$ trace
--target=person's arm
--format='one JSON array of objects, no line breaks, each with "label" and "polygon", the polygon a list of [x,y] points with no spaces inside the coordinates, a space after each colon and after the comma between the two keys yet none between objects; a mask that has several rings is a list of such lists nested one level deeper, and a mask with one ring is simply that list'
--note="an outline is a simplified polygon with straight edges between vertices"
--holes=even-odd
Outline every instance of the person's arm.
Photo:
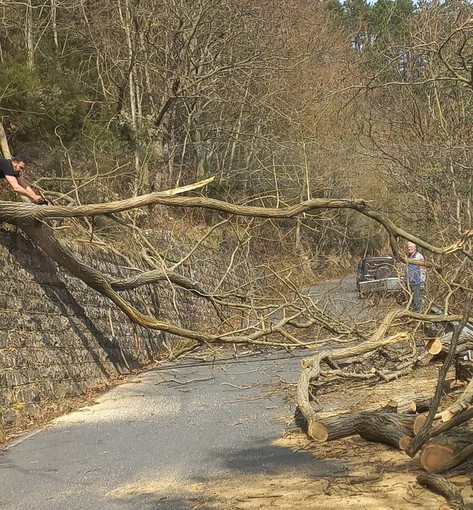
[{"label": "person's arm", "polygon": [[17,178],[9,175],[5,175],[5,178],[8,183],[15,192],[21,195],[31,199],[33,201],[41,199],[42,197],[34,192],[34,191],[24,178],[20,177]]}]

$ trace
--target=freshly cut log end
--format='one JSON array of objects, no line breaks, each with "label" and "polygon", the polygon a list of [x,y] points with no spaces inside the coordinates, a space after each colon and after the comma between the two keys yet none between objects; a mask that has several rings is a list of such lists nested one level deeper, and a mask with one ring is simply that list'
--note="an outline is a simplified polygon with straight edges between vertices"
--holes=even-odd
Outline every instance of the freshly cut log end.
[{"label": "freshly cut log end", "polygon": [[407,449],[412,439],[410,436],[404,436],[400,438],[399,443],[399,449],[402,451],[408,450]]},{"label": "freshly cut log end", "polygon": [[414,422],[413,431],[416,436],[420,430],[427,420],[427,416],[425,415],[419,415],[415,418]]},{"label": "freshly cut log end", "polygon": [[441,413],[441,418],[442,422],[447,422],[451,420],[453,416],[453,414],[451,411],[447,410]]},{"label": "freshly cut log end", "polygon": [[422,449],[420,456],[420,462],[423,468],[428,472],[433,470],[442,465],[453,458],[455,454],[454,450],[450,446],[441,444],[428,444]]},{"label": "freshly cut log end", "polygon": [[437,338],[432,338],[434,339],[429,339],[426,343],[426,348],[430,355],[435,355],[439,354],[442,350],[443,345],[441,341]]},{"label": "freshly cut log end", "polygon": [[328,417],[309,420],[309,423],[307,433],[313,440],[320,443],[344,438],[356,434],[357,430],[356,426],[359,419],[359,413],[349,413],[351,412]]},{"label": "freshly cut log end", "polygon": [[329,437],[329,432],[328,427],[321,422],[311,422],[308,427],[308,436],[318,443],[322,443],[327,441]]},{"label": "freshly cut log end", "polygon": [[434,469],[434,473],[442,473],[449,470],[454,468],[470,460],[473,456],[473,443],[471,443],[456,453],[455,457],[449,461],[438,468]]}]

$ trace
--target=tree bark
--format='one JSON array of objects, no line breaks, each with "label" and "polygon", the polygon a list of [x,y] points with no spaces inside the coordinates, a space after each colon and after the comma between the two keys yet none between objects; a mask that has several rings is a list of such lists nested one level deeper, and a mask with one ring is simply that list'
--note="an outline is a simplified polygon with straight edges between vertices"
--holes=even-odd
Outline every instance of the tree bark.
[{"label": "tree bark", "polygon": [[370,413],[362,412],[360,415],[357,425],[357,431],[362,438],[366,440],[385,444],[392,446],[398,449],[404,449],[405,442],[405,438],[413,436],[412,428],[414,420],[414,416],[393,414],[389,413]]},{"label": "tree bark", "polygon": [[4,159],[9,159],[12,157],[11,154],[9,147],[8,142],[3,124],[3,123],[0,122],[0,148]]},{"label": "tree bark", "polygon": [[359,415],[359,413],[345,413],[340,415],[320,419],[319,421],[314,421],[310,423],[307,432],[309,436],[316,442],[321,443],[328,441],[331,441],[357,434],[357,426]]},{"label": "tree bark", "polygon": [[[460,489],[458,487],[441,476],[432,474],[422,474],[417,477],[418,483],[439,494],[446,498],[449,510],[464,510],[465,507],[463,498],[462,498]],[[441,510],[446,510],[446,508],[442,506]]]},{"label": "tree bark", "polygon": [[[430,353],[434,355],[441,354],[445,356],[447,355],[453,332],[448,333],[435,339],[432,344],[432,351],[428,349]],[[468,327],[463,327],[460,333],[457,344],[456,353],[463,351],[470,346],[473,346],[473,331]]]},{"label": "tree bark", "polygon": [[436,389],[431,407],[429,411],[425,422],[411,442],[406,451],[409,456],[413,457],[426,442],[430,436],[431,426],[436,415],[442,395],[442,391],[447,373],[455,355],[458,339],[468,320],[470,311],[471,304],[468,302],[461,321],[454,329],[449,347],[449,352],[439,372]]}]

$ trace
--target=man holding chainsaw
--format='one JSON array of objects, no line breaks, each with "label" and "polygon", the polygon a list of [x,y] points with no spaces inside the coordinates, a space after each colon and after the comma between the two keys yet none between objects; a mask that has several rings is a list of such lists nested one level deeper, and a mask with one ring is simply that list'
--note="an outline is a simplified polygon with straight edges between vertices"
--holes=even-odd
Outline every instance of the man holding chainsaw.
[{"label": "man holding chainsaw", "polygon": [[23,178],[22,174],[27,163],[26,158],[18,156],[11,159],[6,159],[0,158],[0,179],[4,178],[15,192],[30,199],[35,205],[47,205],[49,204],[48,200],[34,191],[29,183]]}]

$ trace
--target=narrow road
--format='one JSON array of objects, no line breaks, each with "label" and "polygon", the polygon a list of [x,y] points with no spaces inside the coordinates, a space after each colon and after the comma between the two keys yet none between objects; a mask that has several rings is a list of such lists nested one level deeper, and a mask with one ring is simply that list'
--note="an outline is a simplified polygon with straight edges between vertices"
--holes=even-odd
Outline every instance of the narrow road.
[{"label": "narrow road", "polygon": [[197,483],[204,487],[212,480],[243,475],[270,477],[291,469],[307,480],[344,473],[347,467],[339,461],[319,460],[303,450],[298,452],[272,444],[291,422],[294,410],[293,404],[285,399],[282,382],[296,383],[303,353],[279,352],[226,358],[213,362],[187,361],[164,365],[141,375],[107,393],[91,405],[54,421],[46,427],[13,442],[0,455],[0,508],[11,510],[165,510],[215,509],[219,507],[212,495],[204,505],[197,504],[189,487]]}]

